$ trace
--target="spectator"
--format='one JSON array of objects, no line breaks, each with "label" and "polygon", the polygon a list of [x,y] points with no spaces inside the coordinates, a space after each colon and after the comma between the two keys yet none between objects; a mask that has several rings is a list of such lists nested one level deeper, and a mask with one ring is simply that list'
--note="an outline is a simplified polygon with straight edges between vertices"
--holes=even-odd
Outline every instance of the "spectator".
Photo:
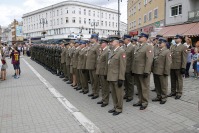
[{"label": "spectator", "polygon": [[12,63],[14,67],[15,73],[14,78],[17,79],[19,78],[20,67],[19,66],[19,61],[20,55],[18,51],[17,52],[17,47],[14,47],[13,52],[11,54],[12,59]]},{"label": "spectator", "polygon": [[193,63],[194,75],[195,79],[197,79],[199,75],[198,76],[197,66],[197,62],[199,62],[199,55],[198,50],[196,47],[194,52],[196,53],[193,55]]},{"label": "spectator", "polygon": [[6,61],[5,57],[6,58],[5,50],[4,53],[2,49],[1,51],[2,59],[1,60],[2,64],[1,71],[1,79],[2,81],[6,80],[6,70],[8,67]]},{"label": "spectator", "polygon": [[186,67],[185,78],[188,78],[189,76],[189,71],[192,59],[192,57],[193,55],[191,51],[192,47],[192,40],[190,38],[186,37],[185,40],[186,42],[184,44],[187,48],[187,53],[188,51],[187,58],[187,62]]}]

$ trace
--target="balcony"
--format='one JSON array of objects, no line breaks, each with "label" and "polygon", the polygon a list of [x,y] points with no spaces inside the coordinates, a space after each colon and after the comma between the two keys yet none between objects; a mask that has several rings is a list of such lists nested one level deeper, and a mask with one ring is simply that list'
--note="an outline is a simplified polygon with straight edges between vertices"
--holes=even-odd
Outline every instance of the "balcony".
[{"label": "balcony", "polygon": [[199,8],[198,10],[190,11],[188,13],[188,21],[195,22],[199,21]]}]

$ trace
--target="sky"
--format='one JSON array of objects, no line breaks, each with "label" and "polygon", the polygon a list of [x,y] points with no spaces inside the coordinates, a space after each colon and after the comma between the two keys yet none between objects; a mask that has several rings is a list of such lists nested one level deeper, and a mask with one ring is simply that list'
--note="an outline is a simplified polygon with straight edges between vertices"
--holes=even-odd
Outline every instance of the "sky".
[{"label": "sky", "polygon": [[[66,0],[0,0],[0,25],[5,27],[7,26],[15,19],[19,21],[23,20],[21,19],[22,15],[31,11],[33,11],[50,5],[64,1],[68,1]],[[116,9],[116,11],[118,7],[117,2],[118,4],[118,0],[77,0],[83,2],[92,4],[102,6],[109,8]],[[127,22],[127,0],[122,0],[120,8],[121,12],[121,21],[126,22]]]}]

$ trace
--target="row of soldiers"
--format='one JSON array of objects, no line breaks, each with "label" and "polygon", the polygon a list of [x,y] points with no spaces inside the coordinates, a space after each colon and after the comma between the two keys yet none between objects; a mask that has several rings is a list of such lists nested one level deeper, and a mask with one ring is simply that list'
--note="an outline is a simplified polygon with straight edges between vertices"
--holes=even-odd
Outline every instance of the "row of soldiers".
[{"label": "row of soldiers", "polygon": [[[88,96],[92,99],[95,99],[99,97],[100,88],[101,88],[102,98],[97,104],[99,104],[103,107],[107,106],[109,103],[110,88],[111,90],[114,108],[108,111],[108,112],[118,116],[123,110],[123,99],[126,99],[126,103],[132,101],[134,96],[134,85],[137,85],[138,95],[138,102],[132,105],[138,107],[142,110],[147,109],[149,98],[150,75],[152,71],[157,96],[151,101],[158,101],[162,104],[165,104],[168,96],[175,96],[175,99],[179,99],[182,96],[183,80],[182,76],[185,72],[187,52],[185,46],[181,43],[184,38],[180,35],[176,35],[175,40],[177,45],[173,46],[169,49],[167,47],[167,40],[158,34],[154,40],[154,45],[147,44],[148,34],[141,33],[138,40],[132,39],[130,35],[124,35],[122,39],[115,37],[110,40],[103,38],[99,41],[98,34],[92,34],[89,42],[76,40],[70,43],[63,41],[60,46],[44,45],[36,45],[31,48],[32,58],[46,66],[52,71],[62,72],[60,78],[65,78],[64,81],[68,81],[67,84],[69,84],[77,90],[82,90],[79,92],[85,94],[89,93],[89,82],[90,80],[92,91]],[[171,93],[167,96],[168,88],[168,78],[169,74],[171,78]]]}]

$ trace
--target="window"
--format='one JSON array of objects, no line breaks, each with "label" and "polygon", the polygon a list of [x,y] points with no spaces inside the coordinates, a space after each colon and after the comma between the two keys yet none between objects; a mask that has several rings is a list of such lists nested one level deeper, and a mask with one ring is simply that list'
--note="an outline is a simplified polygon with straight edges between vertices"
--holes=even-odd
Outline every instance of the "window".
[{"label": "window", "polygon": [[146,5],[148,1],[149,0],[144,0],[144,5]]},{"label": "window", "polygon": [[134,15],[136,12],[136,5],[134,8]]},{"label": "window", "polygon": [[139,12],[141,8],[141,2],[139,2],[138,7]]},{"label": "window", "polygon": [[103,18],[103,11],[101,14],[101,18]]},{"label": "window", "polygon": [[91,10],[89,10],[88,13],[89,16],[91,16]]},{"label": "window", "polygon": [[75,23],[75,17],[72,18],[72,23]]},{"label": "window", "polygon": [[111,22],[109,22],[109,28],[111,26]]},{"label": "window", "polygon": [[79,8],[79,13],[81,16],[81,8]]},{"label": "window", "polygon": [[99,19],[99,10],[97,16]]},{"label": "window", "polygon": [[109,14],[109,19],[111,19],[111,14]]},{"label": "window", "polygon": [[84,18],[84,24],[86,24],[86,18]]},{"label": "window", "polygon": [[107,28],[107,21],[105,21],[105,25]]},{"label": "window", "polygon": [[182,14],[182,5],[179,5],[171,7],[171,16],[175,16],[181,14]]},{"label": "window", "polygon": [[103,21],[101,21],[101,26],[103,26]]},{"label": "window", "polygon": [[114,22],[112,22],[112,27],[114,27]]},{"label": "window", "polygon": [[79,24],[81,24],[81,17],[79,17]]},{"label": "window", "polygon": [[59,25],[59,19],[57,19],[57,25]]},{"label": "window", "polygon": [[73,8],[72,13],[73,14],[75,14],[75,7],[71,7]]},{"label": "window", "polygon": [[139,18],[138,25],[141,25],[141,18]]},{"label": "window", "polygon": [[95,11],[93,11],[93,17],[95,17]]},{"label": "window", "polygon": [[84,15],[86,15],[86,9],[84,9]]},{"label": "window", "polygon": [[61,18],[61,24],[63,24],[63,18]]},{"label": "window", "polygon": [[63,13],[62,12],[62,8],[60,11],[61,16]]},{"label": "window", "polygon": [[117,28],[117,24],[116,22],[116,26]]},{"label": "window", "polygon": [[65,8],[66,14],[68,14],[68,8]]},{"label": "window", "polygon": [[136,21],[134,21],[134,27],[136,27]]},{"label": "window", "polygon": [[146,23],[147,19],[147,15],[145,13],[144,18],[144,23]]},{"label": "window", "polygon": [[70,22],[69,21],[67,16],[66,19],[66,23]]},{"label": "window", "polygon": [[114,15],[112,15],[112,19],[114,20]]},{"label": "window", "polygon": [[57,16],[59,16],[59,10],[57,10]]},{"label": "window", "polygon": [[152,18],[152,12],[150,11],[148,16],[149,22]]},{"label": "window", "polygon": [[158,9],[154,9],[154,18],[158,18]]},{"label": "window", "polygon": [[107,13],[105,13],[105,19],[107,19]]},{"label": "window", "polygon": [[89,26],[91,23],[91,19],[89,19]]}]

